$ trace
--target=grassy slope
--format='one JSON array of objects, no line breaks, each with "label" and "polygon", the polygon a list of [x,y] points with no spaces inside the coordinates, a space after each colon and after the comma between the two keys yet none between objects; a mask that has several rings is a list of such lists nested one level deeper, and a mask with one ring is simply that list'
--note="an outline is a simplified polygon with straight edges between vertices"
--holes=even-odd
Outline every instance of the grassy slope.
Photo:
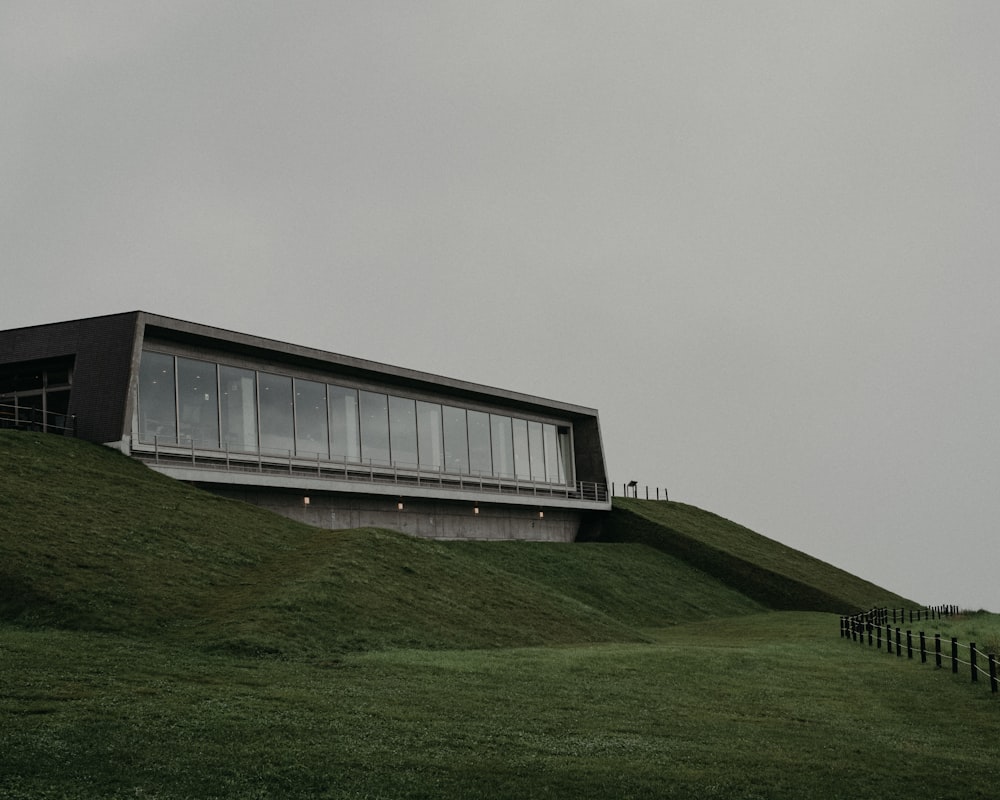
[{"label": "grassy slope", "polygon": [[71,440],[0,430],[0,618],[25,624],[177,637],[241,651],[300,654],[391,646],[476,647],[586,641],[638,641],[641,635],[623,623],[543,585],[484,564],[444,544],[376,530],[322,531],[178,484],[113,451]]},{"label": "grassy slope", "polygon": [[[796,576],[799,608],[809,608],[808,593],[832,597],[842,611],[890,594],[706,512],[673,503],[621,503],[608,527],[612,534],[643,538],[644,544],[437,543],[374,530],[328,532],[301,525],[247,505],[217,498],[163,477],[113,451],[77,441],[33,434],[0,431],[0,618],[27,624],[174,636],[244,652],[300,654],[399,646],[478,647],[570,642],[642,640],[640,629],[704,618],[756,612],[765,607],[796,607],[771,596],[772,571]],[[724,563],[735,552],[739,565],[753,564],[738,580],[699,555],[662,546],[679,531],[709,547],[709,555]],[[649,516],[664,515],[649,536]]]},{"label": "grassy slope", "polygon": [[[996,701],[981,684],[839,639],[837,619],[828,615],[759,613],[778,587],[811,587],[836,601],[865,606],[877,589],[701,511],[671,503],[639,511],[666,514],[649,544],[436,543],[373,530],[323,532],[179,485],[114,452],[75,441],[0,431],[0,763],[0,798],[163,797],[580,797],[855,798],[907,795],[988,797],[1000,778],[995,756]],[[668,551],[663,540],[691,540],[685,559],[714,551],[743,582],[740,591]],[[615,511],[612,525],[651,535],[643,518],[625,503]],[[963,638],[996,636],[997,618],[984,616],[953,632]],[[545,643],[575,647],[510,647]]]},{"label": "grassy slope", "polygon": [[639,542],[678,557],[771,608],[785,610],[809,610],[842,613],[878,605],[916,605],[904,598],[799,551],[795,550],[712,513],[681,503],[616,498],[614,513],[605,526],[601,540],[612,542]]}]

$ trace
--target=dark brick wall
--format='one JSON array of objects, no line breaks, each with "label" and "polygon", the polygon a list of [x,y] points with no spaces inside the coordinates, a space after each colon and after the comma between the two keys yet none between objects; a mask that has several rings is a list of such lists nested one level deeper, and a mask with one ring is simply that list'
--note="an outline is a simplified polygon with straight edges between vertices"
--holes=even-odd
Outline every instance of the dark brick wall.
[{"label": "dark brick wall", "polygon": [[74,371],[69,413],[76,416],[77,436],[93,442],[113,442],[121,438],[126,429],[126,413],[133,347],[139,315],[136,311],[122,314],[17,329],[0,333],[0,364],[6,364],[70,356],[75,357]]}]

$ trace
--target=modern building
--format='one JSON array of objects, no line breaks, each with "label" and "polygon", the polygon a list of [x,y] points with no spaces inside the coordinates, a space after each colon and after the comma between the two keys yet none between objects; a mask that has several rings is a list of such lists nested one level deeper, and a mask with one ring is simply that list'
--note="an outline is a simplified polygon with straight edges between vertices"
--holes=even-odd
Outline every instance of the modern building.
[{"label": "modern building", "polygon": [[571,541],[597,523],[610,504],[598,413],[592,409],[137,311],[0,332],[0,427],[30,427],[111,445],[164,474],[222,495],[261,505],[298,520],[331,530],[375,525],[431,538],[518,539]]}]

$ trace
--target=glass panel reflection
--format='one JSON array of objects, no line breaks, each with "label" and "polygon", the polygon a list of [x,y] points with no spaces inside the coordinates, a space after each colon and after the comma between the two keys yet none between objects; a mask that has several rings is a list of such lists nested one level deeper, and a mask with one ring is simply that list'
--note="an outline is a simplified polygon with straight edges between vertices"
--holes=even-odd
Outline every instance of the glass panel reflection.
[{"label": "glass panel reflection", "polygon": [[446,470],[453,473],[467,474],[469,470],[469,458],[467,417],[465,409],[448,406],[442,406],[442,412]]},{"label": "glass panel reflection", "polygon": [[357,389],[333,385],[327,386],[330,421],[331,447],[333,457],[350,461],[357,461],[361,459],[359,425],[358,398]]},{"label": "glass panel reflection", "polygon": [[545,454],[545,462],[546,480],[550,483],[562,483],[561,470],[561,460],[559,455],[557,431],[555,426],[550,424],[543,424],[543,435]]},{"label": "glass panel reflection", "polygon": [[369,460],[373,463],[388,465],[390,461],[390,450],[388,418],[388,395],[366,391],[360,391],[361,450],[363,459]]},{"label": "glass panel reflection", "polygon": [[411,399],[406,399],[393,396],[389,396],[389,419],[391,454],[392,462],[400,467],[411,469],[418,467],[417,427],[415,401]]},{"label": "glass panel reflection", "polygon": [[293,399],[291,378],[262,372],[259,375],[260,432],[260,444],[262,452],[274,454],[287,454],[294,451]]},{"label": "glass panel reflection", "polygon": [[326,385],[317,382],[295,379],[295,414],[296,454],[301,456],[329,458],[328,427],[328,416],[326,404]]},{"label": "glass panel reflection", "polygon": [[511,418],[507,416],[494,415],[490,415],[492,446],[493,474],[502,477],[514,477],[514,457]]},{"label": "glass panel reflection", "polygon": [[528,424],[526,420],[516,418],[512,420],[513,440],[514,471],[517,478],[523,480],[531,479],[530,466]]},{"label": "glass panel reflection", "polygon": [[219,365],[221,428],[221,444],[232,450],[255,450],[257,445],[256,377],[255,372],[251,370]]},{"label": "glass panel reflection", "polygon": [[141,442],[176,442],[176,406],[174,360],[172,356],[152,352],[144,351],[141,358],[138,391],[139,437]]},{"label": "glass panel reflection", "polygon": [[489,414],[477,411],[471,410],[467,411],[470,470],[472,474],[492,475],[492,461]]},{"label": "glass panel reflection", "polygon": [[545,481],[545,466],[544,453],[543,430],[542,422],[530,421],[528,423],[529,446],[530,462],[530,475],[532,480],[537,481]]},{"label": "glass panel reflection", "polygon": [[196,447],[215,448],[219,446],[219,439],[217,366],[213,363],[178,357],[176,361],[177,366],[178,430],[180,443],[193,441]]},{"label": "glass panel reflection", "polygon": [[419,464],[422,469],[441,469],[444,465],[442,427],[442,409],[440,404],[418,401],[416,405],[417,409],[417,427]]}]

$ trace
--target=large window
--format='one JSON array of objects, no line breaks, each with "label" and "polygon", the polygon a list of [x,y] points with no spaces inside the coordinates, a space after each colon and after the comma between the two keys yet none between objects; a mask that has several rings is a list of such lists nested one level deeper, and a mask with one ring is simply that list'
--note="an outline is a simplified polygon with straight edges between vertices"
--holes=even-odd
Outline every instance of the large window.
[{"label": "large window", "polygon": [[448,406],[442,406],[446,472],[467,474],[470,468],[468,434],[467,414],[465,409]]},{"label": "large window", "polygon": [[140,441],[149,442],[176,443],[177,437],[175,378],[173,356],[151,352],[144,352],[141,359],[138,392],[139,434]]},{"label": "large window", "polygon": [[357,461],[361,459],[358,404],[358,389],[331,385],[327,387],[330,421],[331,447],[333,458],[349,461]]},{"label": "large window", "polygon": [[389,395],[389,417],[391,452],[392,461],[399,467],[414,469],[418,467],[417,427],[415,401]]},{"label": "large window", "polygon": [[442,408],[439,404],[421,401],[417,401],[416,405],[417,411],[417,430],[419,450],[419,462],[422,469],[442,469],[444,465],[443,448],[442,417]]},{"label": "large window", "polygon": [[[570,427],[378,392],[160,353],[144,351],[140,362],[137,411],[138,439],[145,443],[193,445],[199,448],[300,457],[389,466],[563,484],[573,478],[572,436]],[[26,411],[41,411],[47,397],[49,414],[66,415],[70,388],[60,383],[45,396],[45,379],[18,375],[21,382],[8,393]],[[44,389],[28,388],[23,398],[17,393],[24,386],[33,387],[41,380]]]},{"label": "large window", "polygon": [[386,465],[390,463],[390,449],[388,415],[388,400],[387,395],[368,391],[360,391],[361,450],[363,459],[372,463]]},{"label": "large window", "polygon": [[493,474],[502,477],[515,477],[513,443],[511,417],[490,414],[490,419],[492,447]]},{"label": "large window", "polygon": [[560,483],[564,482],[561,474],[561,460],[558,449],[558,443],[557,430],[555,426],[550,424],[543,424],[543,437],[545,453],[545,468],[546,480],[551,483]]},{"label": "large window", "polygon": [[545,481],[545,466],[543,432],[543,427],[542,423],[535,421],[528,421],[528,428],[530,463],[530,476],[533,481]]},{"label": "large window", "polygon": [[258,376],[259,388],[260,447],[264,453],[275,454],[291,454],[295,450],[292,381],[290,377],[261,372]]},{"label": "large window", "polygon": [[251,370],[221,365],[219,366],[221,437],[222,447],[237,451],[255,450],[257,446],[257,422],[256,373]]},{"label": "large window", "polygon": [[469,410],[467,414],[468,420],[468,433],[470,470],[472,474],[492,475],[493,471],[491,445],[489,414],[484,412]]},{"label": "large window", "polygon": [[327,410],[326,385],[318,382],[295,379],[295,408],[296,454],[300,456],[318,456],[329,459],[328,414]]},{"label": "large window", "polygon": [[179,357],[176,359],[177,379],[178,427],[178,436],[180,444],[193,443],[196,447],[207,448],[217,448],[219,444],[219,422],[218,383],[215,363]]},{"label": "large window", "polygon": [[527,480],[531,479],[528,422],[522,419],[515,418],[512,420],[513,436],[514,470],[518,480]]}]

